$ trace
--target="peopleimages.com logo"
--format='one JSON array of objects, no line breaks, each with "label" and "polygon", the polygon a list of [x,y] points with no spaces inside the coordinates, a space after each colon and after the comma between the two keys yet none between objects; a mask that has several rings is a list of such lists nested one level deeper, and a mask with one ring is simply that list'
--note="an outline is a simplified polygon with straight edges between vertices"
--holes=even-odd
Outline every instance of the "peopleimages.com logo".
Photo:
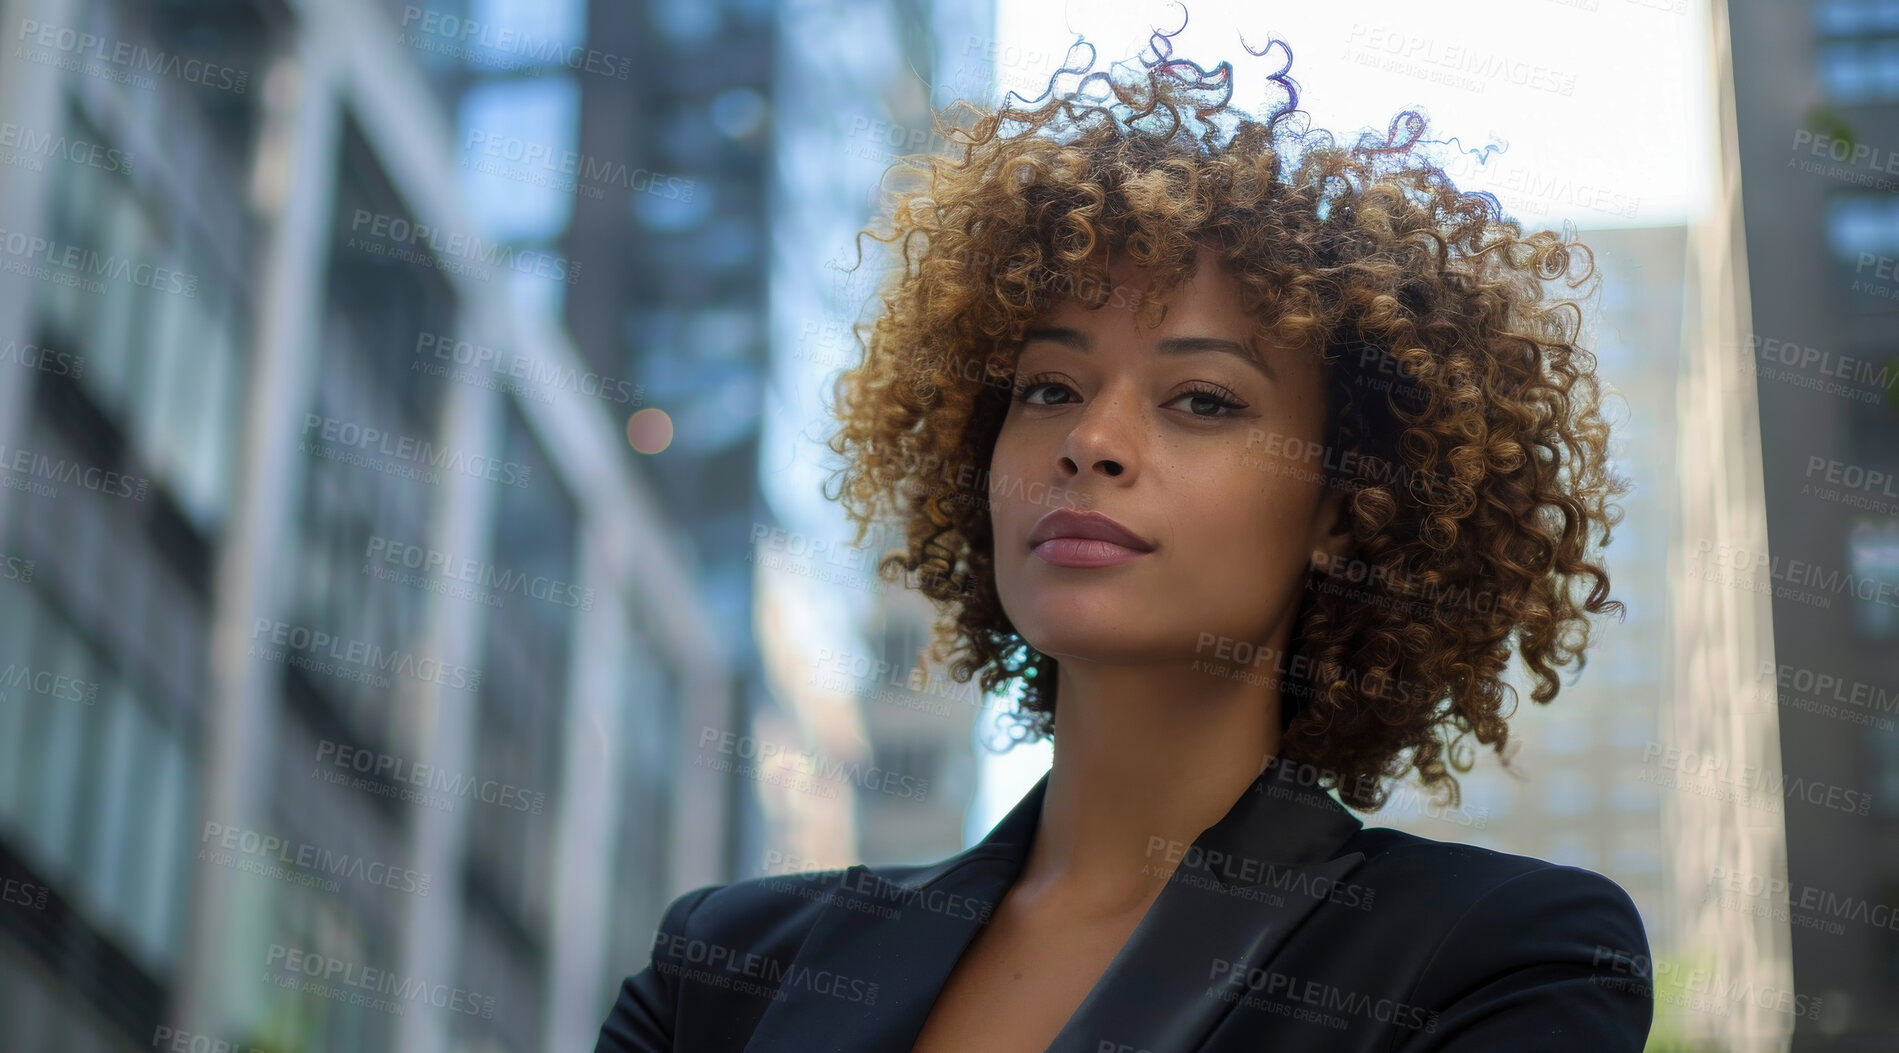
[{"label": "peopleimages.com logo", "polygon": [[929,786],[929,780],[873,765],[867,767],[854,760],[845,762],[814,751],[790,750],[773,741],[710,726],[702,726],[698,744],[702,756],[696,763],[702,762],[708,749],[746,761],[754,761],[761,772],[783,769],[833,782],[854,784],[867,791],[920,801],[925,799]]},{"label": "peopleimages.com logo", "polygon": [[[136,83],[149,90],[151,81],[137,74],[151,73],[187,83],[243,95],[251,79],[250,71],[148,47],[131,41],[116,40],[66,26],[23,19],[16,40],[15,56],[44,64],[48,53],[65,57],[52,65],[90,74],[109,73],[112,79],[125,83]],[[22,51],[25,46],[36,49],[35,54]]]},{"label": "peopleimages.com logo", "polygon": [[405,5],[399,18],[405,45],[466,59],[471,65],[483,63],[482,52],[517,57],[524,61],[518,71],[537,74],[536,67],[555,63],[577,72],[591,73],[623,81],[629,78],[632,58],[577,45],[555,37],[538,37],[515,28],[465,18],[454,13]]},{"label": "peopleimages.com logo", "polygon": [[[643,389],[626,380],[617,379],[573,366],[543,361],[519,352],[504,353],[492,347],[442,334],[424,331],[419,334],[413,351],[418,358],[411,370],[438,376],[446,375],[448,363],[490,373],[499,378],[518,381],[534,387],[564,390],[622,405],[637,404]],[[430,358],[438,362],[422,361]]]},{"label": "peopleimages.com logo", "polygon": [[317,672],[322,672],[387,688],[391,682],[387,674],[399,675],[457,690],[479,690],[483,671],[412,652],[269,618],[256,618],[251,633],[251,656]]},{"label": "peopleimages.com logo", "polygon": [[416,572],[423,576],[438,575],[445,579],[478,585],[494,597],[517,594],[585,611],[593,609],[594,589],[542,575],[532,575],[479,560],[456,556],[440,550],[372,534],[365,553],[366,571],[375,572],[379,563]]},{"label": "peopleimages.com logo", "polygon": [[[308,993],[399,1014],[404,1006],[418,1002],[487,1020],[493,1018],[494,997],[439,983],[430,983],[386,969],[372,967],[301,948],[272,943],[265,963]],[[309,980],[296,981],[298,974]],[[287,987],[293,983],[279,983]]]},{"label": "peopleimages.com logo", "polygon": [[0,254],[10,258],[3,269],[65,284],[75,284],[95,292],[104,289],[98,279],[124,280],[138,287],[194,298],[200,280],[196,274],[109,254],[71,244],[65,244],[37,235],[0,229]]},{"label": "peopleimages.com logo", "polygon": [[259,1047],[239,1044],[226,1039],[214,1038],[206,1034],[179,1029],[165,1025],[156,1025],[149,1047],[168,1053],[267,1053]]},{"label": "peopleimages.com logo", "polygon": [[89,681],[20,663],[9,663],[0,674],[0,700],[7,698],[7,691],[16,688],[23,688],[35,694],[59,700],[94,705],[100,685],[95,681]]},{"label": "peopleimages.com logo", "polygon": [[311,774],[320,775],[325,764],[340,771],[353,771],[404,786],[424,787],[442,797],[452,800],[474,797],[485,803],[507,809],[539,815],[545,810],[546,796],[541,792],[528,790],[495,779],[477,780],[472,776],[429,764],[416,762],[377,751],[324,739],[318,745],[316,752],[317,769]]},{"label": "peopleimages.com logo", "polygon": [[446,231],[399,216],[356,209],[352,217],[348,247],[379,255],[387,255],[482,280],[489,278],[487,268],[496,266],[522,274],[572,284],[579,280],[581,264],[547,251],[523,248],[458,231]]},{"label": "peopleimages.com logo", "polygon": [[278,864],[294,869],[288,876],[306,875],[327,881],[325,888],[336,892],[334,877],[343,876],[396,891],[426,896],[433,881],[428,874],[278,836],[210,821],[204,822],[199,860],[282,878]]},{"label": "peopleimages.com logo", "polygon": [[[121,150],[80,138],[69,138],[65,135],[41,131],[13,122],[0,123],[0,149],[17,152],[0,156],[5,163],[17,165],[23,159],[53,158],[110,172],[131,173],[131,155]],[[24,166],[36,171],[44,167],[35,163]]]},{"label": "peopleimages.com logo", "polygon": [[583,193],[594,200],[603,198],[607,189],[647,193],[671,200],[692,201],[696,190],[695,182],[686,178],[652,171],[620,162],[513,136],[495,135],[480,129],[470,129],[465,139],[460,167],[566,193]]},{"label": "peopleimages.com logo", "polygon": [[[298,452],[439,484],[442,469],[506,485],[527,487],[532,475],[532,467],[496,457],[435,444],[425,438],[418,438],[315,413],[305,413]],[[383,458],[380,462],[364,455]]]}]

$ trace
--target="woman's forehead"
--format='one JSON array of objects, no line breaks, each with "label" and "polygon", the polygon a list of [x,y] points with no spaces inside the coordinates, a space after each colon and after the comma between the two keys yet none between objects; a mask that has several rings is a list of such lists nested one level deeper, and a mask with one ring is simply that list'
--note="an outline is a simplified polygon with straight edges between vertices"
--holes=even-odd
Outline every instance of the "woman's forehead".
[{"label": "woman's forehead", "polygon": [[[1163,280],[1170,276],[1157,269],[1127,265],[1111,271],[1106,284],[1076,282],[1076,287],[1057,290],[1035,324],[1058,323],[1081,329],[1132,328],[1143,332],[1212,326],[1251,328],[1256,322],[1247,310],[1248,289],[1215,260],[1205,260],[1190,274],[1178,274],[1173,282]],[[1140,310],[1150,304],[1162,309]]]}]

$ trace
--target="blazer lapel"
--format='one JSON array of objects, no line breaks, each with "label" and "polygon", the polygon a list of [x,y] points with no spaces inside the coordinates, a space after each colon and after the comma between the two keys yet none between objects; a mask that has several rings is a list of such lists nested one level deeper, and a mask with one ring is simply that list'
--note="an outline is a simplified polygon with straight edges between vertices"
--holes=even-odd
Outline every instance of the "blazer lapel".
[{"label": "blazer lapel", "polygon": [[1338,852],[1363,823],[1325,792],[1299,781],[1315,769],[1276,756],[1228,813],[1185,850],[1169,882],[1100,979],[1050,1045],[1048,1053],[1093,1053],[1106,1047],[1178,1052],[1198,1050],[1239,1003],[1224,1000],[1229,978],[1268,965],[1288,936],[1311,911],[1329,898],[1350,905],[1370,905],[1370,895],[1345,881],[1365,855]]},{"label": "blazer lapel", "polygon": [[[1046,773],[982,841],[960,854],[896,881],[863,865],[852,866],[826,887],[831,898],[786,971],[785,998],[768,1007],[744,1049],[746,1053],[881,1053],[910,1049],[957,961],[1015,881],[1026,859],[1047,781]],[[853,1000],[845,995],[865,989],[852,980],[876,985],[868,998]],[[817,992],[821,987],[841,992],[829,997]]]},{"label": "blazer lapel", "polygon": [[[1186,848],[1168,885],[1049,1047],[1049,1053],[1096,1053],[1106,1040],[1136,1048],[1175,1051],[1195,1050],[1235,1006],[1220,997],[1228,976],[1266,964],[1294,927],[1325,898],[1346,898],[1337,888],[1364,857],[1361,853],[1337,854],[1362,823],[1325,793],[1298,780],[1313,769],[1276,756],[1224,817]],[[1027,858],[1048,779],[1046,773],[983,840],[963,853],[898,880],[861,865],[849,868],[827,886],[828,903],[785,973],[784,998],[769,1006],[745,1047],[746,1053],[879,1053],[910,1049],[956,963],[1018,876]]]}]

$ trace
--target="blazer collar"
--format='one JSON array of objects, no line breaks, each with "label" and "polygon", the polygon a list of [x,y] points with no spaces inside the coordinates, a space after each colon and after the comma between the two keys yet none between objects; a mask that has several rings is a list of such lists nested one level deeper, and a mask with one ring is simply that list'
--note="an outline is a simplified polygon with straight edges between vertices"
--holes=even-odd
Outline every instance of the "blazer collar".
[{"label": "blazer collar", "polygon": [[[1340,846],[1363,826],[1360,820],[1314,783],[1321,769],[1276,754],[1223,817],[1193,842],[1211,857],[1214,852],[1286,864],[1310,863],[1332,858]],[[961,853],[927,866],[864,868],[870,870],[908,870],[907,876],[883,875],[885,879],[903,887],[922,889],[969,863],[987,860],[1008,860],[1016,866],[1010,884],[1025,863],[1036,832],[1050,775],[1046,772],[985,837]],[[1214,873],[1231,887],[1242,887],[1247,871],[1217,866]]]},{"label": "blazer collar", "polygon": [[[1157,846],[1156,863],[1178,861],[1173,877],[1049,1048],[1050,1053],[1093,1053],[1104,1039],[1138,1048],[1195,1049],[1234,1006],[1218,997],[1225,981],[1212,977],[1218,959],[1222,977],[1262,965],[1318,902],[1347,899],[1344,878],[1365,857],[1342,849],[1363,823],[1312,782],[1319,769],[1276,755],[1221,818],[1188,846]],[[1049,776],[1046,772],[981,841],[955,856],[927,866],[849,867],[829,883],[827,906],[786,971],[785,997],[768,1008],[745,1049],[749,1053],[785,1053],[822,1049],[846,1053],[910,1049],[955,964],[1022,872],[1037,828]],[[798,978],[825,975],[824,992]]]}]

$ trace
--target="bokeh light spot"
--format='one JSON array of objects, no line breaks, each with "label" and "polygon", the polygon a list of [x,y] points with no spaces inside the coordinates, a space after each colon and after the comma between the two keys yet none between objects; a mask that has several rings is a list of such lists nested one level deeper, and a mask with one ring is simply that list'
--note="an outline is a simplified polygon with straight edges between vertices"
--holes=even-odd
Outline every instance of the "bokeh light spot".
[{"label": "bokeh light spot", "polygon": [[646,454],[656,454],[664,451],[672,441],[674,430],[670,417],[665,411],[655,408],[648,408],[637,411],[629,417],[626,427],[628,441],[636,451]]}]

